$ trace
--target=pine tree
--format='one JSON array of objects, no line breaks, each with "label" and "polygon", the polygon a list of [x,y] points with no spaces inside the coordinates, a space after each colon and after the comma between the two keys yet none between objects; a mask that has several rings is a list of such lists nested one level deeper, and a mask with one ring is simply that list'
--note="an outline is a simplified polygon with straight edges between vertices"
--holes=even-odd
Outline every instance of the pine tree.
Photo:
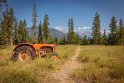
[{"label": "pine tree", "polygon": [[0,8],[2,5],[2,3],[6,4],[7,0],[0,0]]},{"label": "pine tree", "polygon": [[49,35],[49,26],[48,28],[49,22],[48,23],[49,20],[48,15],[45,15],[44,20],[43,27],[43,31],[44,43],[48,43],[49,39],[48,41]]},{"label": "pine tree", "polygon": [[74,23],[73,18],[69,18],[68,25],[69,28],[68,33],[68,44],[74,44],[75,42],[75,36],[74,27]]},{"label": "pine tree", "polygon": [[109,26],[110,28],[110,32],[108,38],[108,42],[110,45],[114,45],[118,43],[118,39],[117,28],[117,22],[115,17],[113,16],[111,20],[111,22]]},{"label": "pine tree", "polygon": [[13,39],[13,43],[16,45],[17,45],[19,41],[18,38],[18,23],[16,19],[14,27]]},{"label": "pine tree", "polygon": [[3,24],[3,20],[1,23],[0,34],[0,45],[2,45],[2,34]]},{"label": "pine tree", "polygon": [[14,41],[14,44],[25,43],[27,43],[29,38],[27,24],[25,18],[23,22],[21,21],[23,20],[20,20],[19,25],[19,27],[17,22],[15,23],[14,32],[14,39],[13,37]]},{"label": "pine tree", "polygon": [[107,43],[107,39],[106,30],[104,28],[103,39],[103,44],[106,45]]},{"label": "pine tree", "polygon": [[71,20],[69,18],[68,25],[68,44],[72,43],[71,42]]},{"label": "pine tree", "polygon": [[19,39],[18,43],[22,43],[22,30],[23,24],[22,20],[20,20],[18,28],[18,41]]},{"label": "pine tree", "polygon": [[92,30],[93,32],[92,33],[94,45],[95,43],[96,45],[99,44],[100,38],[100,33],[101,35],[100,30],[100,16],[97,12],[94,18]]},{"label": "pine tree", "polygon": [[54,41],[57,45],[58,42],[58,39],[56,35]]},{"label": "pine tree", "polygon": [[3,3],[5,5],[7,1],[5,0],[0,0],[0,28],[1,30],[2,22],[2,9]]},{"label": "pine tree", "polygon": [[28,36],[28,33],[26,20],[22,21],[23,20],[20,20],[18,28],[18,37],[19,43],[27,43],[28,39],[27,40]]},{"label": "pine tree", "polygon": [[28,33],[27,28],[27,24],[25,18],[22,25],[22,43],[26,43],[27,41]]},{"label": "pine tree", "polygon": [[88,40],[86,35],[85,34],[82,41],[82,45],[87,45],[88,44]]},{"label": "pine tree", "polygon": [[3,24],[1,30],[1,39],[2,37],[1,41],[2,45],[10,45],[11,44],[12,45],[13,40],[12,42],[13,36],[13,27],[15,18],[14,13],[12,8],[8,8],[10,7],[8,5],[3,15]]},{"label": "pine tree", "polygon": [[124,43],[124,29],[123,20],[121,18],[119,21],[119,28],[118,32],[119,38],[118,38],[120,46],[121,45],[123,45]]},{"label": "pine tree", "polygon": [[11,26],[10,30],[10,34],[11,38],[10,36],[11,40],[10,43],[11,41],[11,47],[13,44],[13,32],[15,19],[14,12],[12,8],[10,8],[10,28]]},{"label": "pine tree", "polygon": [[33,6],[32,19],[33,24],[32,28],[34,32],[33,36],[34,34],[34,40],[36,44],[37,42],[37,33],[36,35],[37,28],[37,24],[36,26],[37,20],[37,15],[36,11],[37,13],[36,8],[36,4],[34,2]]},{"label": "pine tree", "polygon": [[77,33],[75,37],[75,41],[74,39],[75,43],[76,44],[80,44],[81,43],[81,39],[78,33]]},{"label": "pine tree", "polygon": [[67,43],[65,35],[64,38],[62,40],[63,45],[66,45]]},{"label": "pine tree", "polygon": [[40,20],[39,28],[38,32],[39,30],[38,37],[38,43],[43,43],[43,39],[42,32],[42,27],[41,22]]},{"label": "pine tree", "polygon": [[71,33],[70,31],[71,37],[71,44],[75,44],[75,36],[74,27],[74,23],[73,18],[69,19],[71,20]]}]

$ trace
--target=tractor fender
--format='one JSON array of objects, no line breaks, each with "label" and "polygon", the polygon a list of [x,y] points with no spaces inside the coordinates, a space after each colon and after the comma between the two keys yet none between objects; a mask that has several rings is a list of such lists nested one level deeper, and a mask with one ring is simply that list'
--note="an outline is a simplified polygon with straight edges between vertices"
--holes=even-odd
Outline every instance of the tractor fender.
[{"label": "tractor fender", "polygon": [[18,45],[17,45],[13,51],[13,52],[17,50],[16,49],[24,45],[29,46],[34,50],[36,49],[30,44],[20,44]]}]

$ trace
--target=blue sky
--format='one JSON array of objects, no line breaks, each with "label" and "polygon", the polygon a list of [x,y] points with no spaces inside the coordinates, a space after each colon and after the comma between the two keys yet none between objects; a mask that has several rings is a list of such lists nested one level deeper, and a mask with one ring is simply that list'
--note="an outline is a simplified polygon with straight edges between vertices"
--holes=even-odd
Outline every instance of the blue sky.
[{"label": "blue sky", "polygon": [[32,11],[33,3],[36,3],[37,5],[38,22],[37,23],[38,25],[40,20],[43,24],[43,19],[45,14],[48,14],[49,18],[49,23],[50,23],[49,27],[54,28],[55,28],[65,31],[63,30],[67,30],[68,24],[68,19],[72,17],[73,17],[75,25],[75,29],[80,31],[82,30],[86,31],[87,30],[91,30],[93,19],[96,12],[97,12],[100,14],[101,18],[101,28],[104,29],[104,28],[107,29],[109,28],[109,24],[112,16],[114,16],[119,20],[120,18],[124,19],[124,0],[8,0],[9,5],[14,8],[15,16],[19,19],[17,20],[21,20],[26,19],[28,26],[32,26]]}]

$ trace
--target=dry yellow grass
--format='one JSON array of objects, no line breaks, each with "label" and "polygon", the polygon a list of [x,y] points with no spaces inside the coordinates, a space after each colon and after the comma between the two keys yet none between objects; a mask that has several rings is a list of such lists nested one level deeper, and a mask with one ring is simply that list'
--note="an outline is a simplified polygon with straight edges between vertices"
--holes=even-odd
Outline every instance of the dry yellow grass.
[{"label": "dry yellow grass", "polygon": [[[82,69],[76,70],[75,71],[72,75],[72,78],[79,82],[79,83],[83,82],[81,81],[92,83],[90,82],[107,83],[105,82],[114,83],[120,83],[124,81],[124,46],[82,46],[81,49],[80,55],[78,58],[79,61],[82,62]],[[65,45],[63,46],[58,46],[57,49],[59,56],[59,60],[54,60],[50,58],[38,58],[34,60],[26,62],[19,62],[21,61],[14,62],[10,60],[9,60],[11,56],[11,53],[14,47],[10,47],[5,49],[0,49],[0,58],[1,56],[0,65],[0,83],[23,83],[35,83],[52,82],[53,80],[50,76],[51,72],[56,70],[57,69],[64,63],[69,59],[69,57],[73,56],[73,55],[75,51],[78,46],[74,45]]]},{"label": "dry yellow grass", "polygon": [[83,63],[82,69],[78,70],[74,70],[76,71],[72,74],[72,76],[75,80],[76,81],[80,83],[83,81],[85,82],[92,83],[90,82],[97,83],[120,83],[124,82],[124,46],[82,46],[81,48],[82,50],[79,57],[78,58],[79,61]]},{"label": "dry yellow grass", "polygon": [[0,83],[42,83],[51,81],[53,79],[50,76],[51,72],[54,71],[59,68],[60,65],[62,64],[71,57],[74,53],[77,47],[76,45],[67,45],[63,46],[59,46],[58,45],[57,50],[59,57],[59,59],[58,60],[54,60],[50,58],[36,58],[35,60],[24,62],[19,62],[21,61],[14,62],[10,60],[9,60],[11,56],[12,51],[14,47],[10,47],[5,49],[0,49],[0,55],[3,59],[0,62]]}]

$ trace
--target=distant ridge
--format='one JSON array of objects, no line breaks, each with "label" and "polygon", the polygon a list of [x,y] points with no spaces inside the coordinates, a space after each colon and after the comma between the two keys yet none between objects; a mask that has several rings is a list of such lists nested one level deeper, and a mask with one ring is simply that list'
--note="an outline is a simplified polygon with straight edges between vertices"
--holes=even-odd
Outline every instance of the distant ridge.
[{"label": "distant ridge", "polygon": [[[53,37],[56,37],[61,39],[64,38],[64,37],[66,34],[58,30],[53,28],[49,28],[50,35]],[[34,35],[33,34],[33,29],[32,31],[31,27],[28,27],[28,31],[30,36]],[[37,35],[38,33],[38,26],[37,28]]]}]

